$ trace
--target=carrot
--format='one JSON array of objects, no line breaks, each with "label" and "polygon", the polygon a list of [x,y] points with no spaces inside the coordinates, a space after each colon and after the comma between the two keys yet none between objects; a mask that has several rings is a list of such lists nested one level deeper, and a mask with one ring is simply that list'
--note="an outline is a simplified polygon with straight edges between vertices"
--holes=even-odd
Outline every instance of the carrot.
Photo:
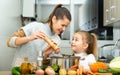
[{"label": "carrot", "polygon": [[89,73],[87,74],[94,75],[94,73],[90,71],[86,71]]},{"label": "carrot", "polygon": [[84,66],[80,67],[82,68],[82,73],[85,74],[86,73],[86,69],[85,71]]},{"label": "carrot", "polygon": [[83,72],[82,68],[83,70],[83,66],[80,66],[79,69],[79,74],[82,75],[82,70]]},{"label": "carrot", "polygon": [[79,73],[79,69],[77,69],[77,75],[81,75]]},{"label": "carrot", "polygon": [[79,61],[76,57],[75,61],[75,65],[78,65]]}]

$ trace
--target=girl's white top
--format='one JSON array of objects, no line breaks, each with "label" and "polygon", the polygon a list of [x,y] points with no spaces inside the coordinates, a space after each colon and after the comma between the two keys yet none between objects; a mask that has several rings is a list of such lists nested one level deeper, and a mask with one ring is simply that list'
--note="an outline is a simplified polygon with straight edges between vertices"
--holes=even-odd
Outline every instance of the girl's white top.
[{"label": "girl's white top", "polygon": [[[81,64],[83,66],[85,70],[90,70],[89,64],[90,65],[92,63],[96,62],[95,58],[93,54],[88,54],[88,55],[85,53],[79,53],[81,54],[76,54],[74,55],[80,57],[79,63],[79,67]],[[84,60],[83,61],[83,59],[84,59]]]}]

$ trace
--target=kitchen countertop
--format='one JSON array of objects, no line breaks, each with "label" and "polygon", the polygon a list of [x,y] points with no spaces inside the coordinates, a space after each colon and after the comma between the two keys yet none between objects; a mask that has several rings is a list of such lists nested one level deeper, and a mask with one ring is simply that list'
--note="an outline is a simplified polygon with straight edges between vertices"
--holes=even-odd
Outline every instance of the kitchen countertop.
[{"label": "kitchen countertop", "polygon": [[[12,75],[11,72],[12,71],[0,71],[0,75]],[[34,74],[29,74],[32,75],[36,75]]]},{"label": "kitchen countertop", "polygon": [[[0,75],[12,75],[11,72],[12,71],[0,71]],[[94,75],[113,75],[110,73],[97,73]],[[34,75],[36,74],[31,74]]]},{"label": "kitchen countertop", "polygon": [[11,72],[12,71],[0,71],[0,75],[12,75]]}]

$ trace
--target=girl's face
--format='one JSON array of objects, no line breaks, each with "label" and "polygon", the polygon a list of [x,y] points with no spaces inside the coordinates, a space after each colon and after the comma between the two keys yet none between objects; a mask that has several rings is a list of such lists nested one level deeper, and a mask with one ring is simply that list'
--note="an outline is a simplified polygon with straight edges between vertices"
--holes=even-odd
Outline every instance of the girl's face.
[{"label": "girl's face", "polygon": [[73,52],[78,53],[85,52],[86,50],[86,46],[85,46],[81,35],[77,33],[75,33],[72,40],[71,45],[71,49],[72,47]]},{"label": "girl's face", "polygon": [[57,20],[55,16],[54,16],[52,20],[53,22],[53,27],[52,27],[54,32],[58,34],[62,33],[70,23],[70,22],[65,16],[63,19],[59,19]]}]

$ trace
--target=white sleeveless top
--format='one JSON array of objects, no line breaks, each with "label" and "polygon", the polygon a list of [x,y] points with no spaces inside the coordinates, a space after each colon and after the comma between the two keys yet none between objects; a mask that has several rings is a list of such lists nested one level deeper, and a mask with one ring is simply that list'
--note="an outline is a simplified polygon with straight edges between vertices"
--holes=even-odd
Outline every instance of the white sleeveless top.
[{"label": "white sleeveless top", "polygon": [[85,59],[83,60],[79,60],[79,67],[80,65],[84,66],[85,71],[86,70],[90,70],[89,64],[90,65],[92,63],[96,62],[94,55],[92,54],[87,55],[86,53],[79,53],[81,54],[76,54],[74,55],[80,57],[80,59]]}]

